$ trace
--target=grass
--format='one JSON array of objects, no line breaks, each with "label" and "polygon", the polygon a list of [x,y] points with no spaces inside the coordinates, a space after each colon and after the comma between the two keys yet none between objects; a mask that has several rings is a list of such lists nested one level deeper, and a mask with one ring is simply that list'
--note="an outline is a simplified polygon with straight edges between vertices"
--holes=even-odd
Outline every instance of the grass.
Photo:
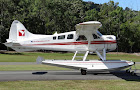
[{"label": "grass", "polygon": [[0,54],[0,62],[35,62],[37,57],[40,56],[45,58],[46,59],[71,59],[73,54],[74,53],[64,53],[66,54],[60,53],[46,53],[36,52],[38,53],[34,52],[25,52],[23,53],[12,53]]},{"label": "grass", "polygon": [[131,54],[123,53],[125,54],[117,54],[119,55],[115,54],[107,54],[107,59],[116,59],[127,60],[131,61],[131,60],[135,62],[140,62],[140,56],[138,56]]},{"label": "grass", "polygon": [[117,80],[55,80],[51,81],[12,81],[0,82],[0,90],[10,90],[8,89],[13,90],[139,90],[140,86],[139,87],[140,83],[139,81],[133,81]]},{"label": "grass", "polygon": [[[50,53],[34,52],[26,52],[22,53],[8,52],[9,53],[1,54],[0,55],[0,62],[35,62],[38,55],[39,56],[44,57],[46,59],[60,59],[58,60],[63,59],[67,59],[71,60],[73,55],[75,54],[73,53]],[[140,56],[138,56],[130,54],[117,54],[119,55],[115,54],[112,54],[108,53],[107,55],[107,59],[116,59],[114,60],[118,59],[127,60],[132,60],[136,62],[140,62]],[[87,59],[100,59],[96,56],[98,55],[88,55]],[[80,55],[82,55],[81,53]]]},{"label": "grass", "polygon": [[71,70],[71,69],[59,67],[47,65],[0,65],[0,71],[16,71],[21,70],[19,71],[24,70],[22,71],[27,70]]},{"label": "grass", "polygon": [[[44,57],[46,59],[72,59],[73,53],[50,53],[34,52],[26,52],[22,53],[10,52],[6,52],[8,53],[0,54],[0,62],[35,62],[38,55],[39,56]],[[57,66],[41,65],[0,65],[0,71],[5,71],[9,70],[7,71],[14,70],[71,70],[71,69],[56,67]],[[129,54],[107,54],[107,59],[118,59],[129,60],[138,61],[140,60],[140,56],[133,55]],[[90,55],[86,58],[89,59],[100,59],[96,56],[98,55]],[[138,65],[140,64],[136,65],[137,69],[140,69],[140,65]],[[81,53],[80,55],[82,55]]]}]

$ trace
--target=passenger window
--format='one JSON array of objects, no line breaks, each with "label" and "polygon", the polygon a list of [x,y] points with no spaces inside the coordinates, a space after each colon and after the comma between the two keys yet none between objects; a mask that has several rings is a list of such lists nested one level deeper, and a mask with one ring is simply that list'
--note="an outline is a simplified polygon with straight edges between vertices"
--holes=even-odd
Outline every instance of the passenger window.
[{"label": "passenger window", "polygon": [[101,37],[99,37],[95,34],[93,34],[93,38],[95,39],[99,39]]},{"label": "passenger window", "polygon": [[73,34],[69,34],[67,37],[67,39],[73,39]]},{"label": "passenger window", "polygon": [[60,35],[62,36],[58,36],[58,39],[65,39],[65,35]]},{"label": "passenger window", "polygon": [[56,40],[56,36],[55,37],[54,35],[53,40]]},{"label": "passenger window", "polygon": [[83,35],[80,35],[76,41],[84,41],[88,39]]}]

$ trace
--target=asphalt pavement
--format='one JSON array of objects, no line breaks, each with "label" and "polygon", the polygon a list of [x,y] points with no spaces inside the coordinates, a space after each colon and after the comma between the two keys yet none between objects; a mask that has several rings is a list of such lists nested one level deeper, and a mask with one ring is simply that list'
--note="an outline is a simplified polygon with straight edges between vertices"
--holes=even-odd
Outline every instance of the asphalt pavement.
[{"label": "asphalt pavement", "polygon": [[[92,72],[88,72],[87,75],[81,75],[80,71],[76,70],[71,70],[51,71],[50,70],[44,71],[39,71],[33,70],[35,71],[0,71],[0,81],[12,81],[25,80],[29,81],[30,80],[111,80],[122,79],[127,80],[140,81],[140,70],[138,70],[137,69],[136,74],[137,75],[133,76],[129,73],[126,73],[123,69],[123,71],[105,72],[97,73]],[[32,65],[37,64],[36,62],[0,62],[0,65]],[[136,64],[140,64],[140,62],[136,62]]]},{"label": "asphalt pavement", "polygon": [[110,72],[112,73],[108,72],[96,73],[96,74],[92,72],[88,72],[87,75],[81,75],[80,71],[74,70],[65,71],[67,70],[63,71],[0,71],[0,81],[16,81],[23,80],[27,81],[34,80],[113,80],[122,79],[126,80],[130,81],[129,80],[137,81],[139,80],[140,82],[140,70],[137,70],[136,75],[137,76],[132,76],[131,74],[124,72],[126,71],[122,71]]}]

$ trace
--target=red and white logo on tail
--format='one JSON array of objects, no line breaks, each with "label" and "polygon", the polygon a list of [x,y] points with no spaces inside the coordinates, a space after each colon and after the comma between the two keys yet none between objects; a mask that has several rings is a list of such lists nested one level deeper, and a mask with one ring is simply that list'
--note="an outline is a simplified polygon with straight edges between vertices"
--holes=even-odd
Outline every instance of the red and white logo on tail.
[{"label": "red and white logo on tail", "polygon": [[25,36],[25,30],[19,30],[19,36]]}]

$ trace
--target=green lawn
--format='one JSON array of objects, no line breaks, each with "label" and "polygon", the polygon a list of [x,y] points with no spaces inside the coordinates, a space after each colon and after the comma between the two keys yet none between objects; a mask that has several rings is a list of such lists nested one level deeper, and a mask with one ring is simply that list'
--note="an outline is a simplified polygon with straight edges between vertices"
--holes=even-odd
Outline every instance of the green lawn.
[{"label": "green lawn", "polygon": [[[20,53],[12,52],[8,52],[5,54],[0,54],[0,62],[35,62],[37,57],[40,56],[45,58],[46,59],[67,59],[71,60],[73,55],[75,54],[73,53],[50,53],[34,52],[28,52]],[[132,60],[136,62],[140,62],[140,56],[138,56],[130,54],[117,54],[119,55],[115,54],[107,54],[107,59],[116,59],[114,60],[118,59],[127,60]],[[87,59],[100,59],[96,56],[98,55],[88,55]],[[82,55],[81,53],[80,55]]]},{"label": "green lawn", "polygon": [[65,68],[53,66],[47,65],[43,65],[39,64],[41,65],[0,65],[0,71],[9,71],[13,70],[14,71],[18,70],[22,71],[27,70],[73,70],[71,69]]},{"label": "green lawn", "polygon": [[[46,59],[72,59],[72,57],[74,53],[50,53],[34,52],[28,52],[20,53],[12,52],[8,52],[4,54],[0,54],[0,62],[36,62],[36,58],[39,56],[41,56],[45,58]],[[57,67],[53,66],[45,65],[0,65],[0,71],[19,70],[69,70],[71,69]],[[133,55],[129,54],[107,54],[107,59],[120,59],[127,60],[140,61],[140,56]],[[98,55],[90,55],[86,58],[91,59],[100,59],[96,56]],[[136,65],[137,69],[140,69],[140,65],[138,65],[140,64]]]},{"label": "green lawn", "polygon": [[140,82],[138,81],[133,81],[117,80],[52,80],[50,81],[12,81],[0,82],[0,90],[10,90],[8,89],[13,90],[139,90],[140,88]]},{"label": "green lawn", "polygon": [[49,53],[35,52],[28,52],[20,53],[11,52],[4,54],[0,54],[0,62],[36,62],[36,58],[39,56],[44,57],[46,59],[72,59],[73,53],[64,53],[66,54],[62,53]]}]

